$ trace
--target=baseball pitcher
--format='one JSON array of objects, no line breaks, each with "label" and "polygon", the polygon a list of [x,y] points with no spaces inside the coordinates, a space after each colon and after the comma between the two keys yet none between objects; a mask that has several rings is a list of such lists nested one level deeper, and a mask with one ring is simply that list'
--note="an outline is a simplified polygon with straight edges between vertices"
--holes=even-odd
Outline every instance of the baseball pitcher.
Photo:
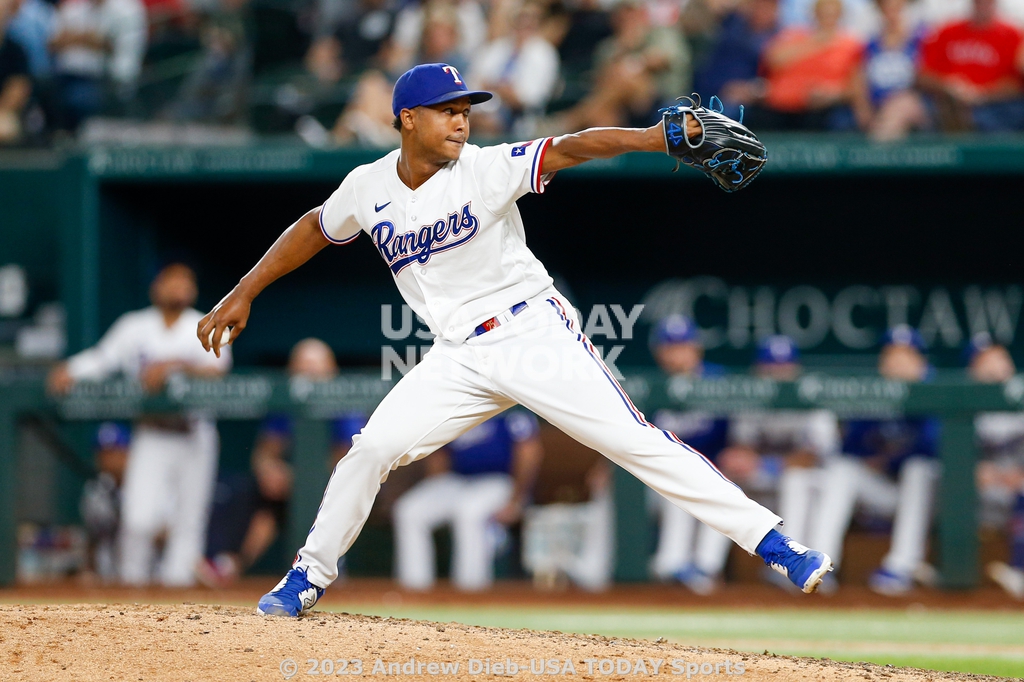
[{"label": "baseball pitcher", "polygon": [[665,110],[662,122],[647,129],[595,128],[581,133],[482,148],[468,143],[472,106],[492,98],[489,92],[471,91],[455,67],[425,63],[401,75],[393,92],[393,114],[402,138],[401,148],[351,172],[322,206],[313,209],[286,230],[254,268],[197,326],[204,347],[221,353],[223,332],[231,328],[229,344],[244,330],[253,299],[273,281],[303,264],[330,243],[345,244],[365,234],[371,239],[406,301],[437,336],[431,350],[385,397],[334,472],[314,524],[288,575],[258,603],[259,613],[296,616],[313,605],[336,576],[337,561],[354,542],[389,471],[430,454],[468,430],[518,403],[615,462],[676,504],[777,568],[806,592],[812,592],[832,565],[828,556],[799,545],[774,529],[782,519],[746,496],[698,452],[670,433],[651,424],[630,400],[583,332],[573,307],[557,289],[545,268],[528,248],[516,200],[529,192],[542,193],[556,171],[634,151],[667,152],[707,173],[722,188],[733,192],[751,182],[766,162],[764,147],[747,128],[691,100]]}]

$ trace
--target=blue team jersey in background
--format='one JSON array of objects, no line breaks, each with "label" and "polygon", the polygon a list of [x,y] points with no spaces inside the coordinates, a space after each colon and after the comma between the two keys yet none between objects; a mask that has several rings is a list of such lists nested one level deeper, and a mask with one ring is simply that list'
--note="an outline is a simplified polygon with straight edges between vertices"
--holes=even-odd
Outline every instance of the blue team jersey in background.
[{"label": "blue team jersey in background", "polygon": [[922,35],[919,31],[903,45],[895,49],[886,48],[882,43],[881,38],[877,37],[867,44],[864,53],[864,67],[871,101],[876,106],[881,105],[890,95],[912,88],[916,80],[918,61],[922,39]]},{"label": "blue team jersey in background", "polygon": [[[352,437],[364,427],[368,418],[361,413],[350,413],[335,417],[330,421],[331,431],[331,446],[351,446]],[[293,438],[294,420],[289,414],[273,414],[266,417],[261,425],[260,430],[261,434],[267,434],[289,439]]]},{"label": "blue team jersey in background", "polygon": [[654,424],[660,428],[671,432],[688,445],[698,451],[709,459],[715,461],[719,453],[726,446],[728,430],[728,420],[703,412],[680,412],[669,410],[660,410],[655,414]]},{"label": "blue team jersey in background", "polygon": [[[719,453],[727,445],[728,419],[705,412],[697,411],[683,411],[663,409],[655,413],[653,422],[658,428],[672,432],[681,440],[714,462]],[[704,362],[700,374],[701,378],[712,378],[724,376],[727,372],[722,365]]]},{"label": "blue team jersey in background", "polygon": [[495,417],[468,431],[444,447],[449,453],[452,472],[464,475],[472,475],[492,473],[510,473],[514,446],[519,443],[537,436],[539,431],[538,422],[532,414],[522,410],[515,410]]},{"label": "blue team jersey in background", "polygon": [[940,431],[940,421],[932,416],[911,418],[884,420],[848,420],[843,425],[843,454],[866,458],[880,456],[888,459],[890,473],[895,473],[907,458],[913,456],[922,456],[932,458],[937,456]]}]

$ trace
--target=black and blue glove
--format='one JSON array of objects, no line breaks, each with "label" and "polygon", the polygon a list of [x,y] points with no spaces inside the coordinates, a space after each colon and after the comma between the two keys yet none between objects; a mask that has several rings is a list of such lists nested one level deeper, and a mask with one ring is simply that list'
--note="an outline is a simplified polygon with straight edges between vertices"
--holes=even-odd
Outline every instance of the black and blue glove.
[{"label": "black and blue glove", "polygon": [[[767,161],[767,152],[765,147],[755,135],[743,124],[724,115],[721,101],[716,97],[712,97],[708,108],[702,106],[699,95],[695,93],[690,97],[679,97],[679,103],[661,110],[667,153],[680,163],[701,170],[726,192],[735,192],[747,186],[760,173]],[[689,139],[686,135],[688,113],[700,123],[702,131],[700,135]]]}]

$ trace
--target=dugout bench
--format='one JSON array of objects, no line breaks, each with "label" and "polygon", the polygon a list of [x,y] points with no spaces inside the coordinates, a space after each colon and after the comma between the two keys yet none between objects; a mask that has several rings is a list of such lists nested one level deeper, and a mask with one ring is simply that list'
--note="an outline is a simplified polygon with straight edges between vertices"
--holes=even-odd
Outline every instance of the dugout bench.
[{"label": "dugout bench", "polygon": [[[285,540],[290,547],[300,547],[315,516],[329,473],[322,463],[329,446],[329,419],[340,412],[372,410],[394,384],[373,373],[347,373],[330,382],[291,380],[279,373],[237,373],[215,382],[174,377],[163,395],[147,396],[136,383],[122,380],[80,384],[67,396],[57,400],[47,397],[43,382],[37,377],[0,374],[0,586],[12,584],[15,578],[17,459],[19,420],[35,414],[66,420],[132,419],[143,413],[202,411],[220,420],[259,419],[272,412],[285,412],[295,416],[295,493]],[[842,417],[885,417],[928,414],[942,418],[940,453],[944,468],[938,498],[939,566],[944,589],[965,589],[978,585],[977,505],[974,474],[975,450],[973,416],[980,411],[1018,411],[1024,408],[1024,374],[1002,385],[979,385],[960,377],[940,378],[927,384],[909,384],[872,377],[811,373],[790,384],[737,375],[708,380],[668,379],[652,371],[627,372],[623,385],[641,409],[649,413],[660,408],[698,409],[723,414],[762,409],[830,409]],[[646,581],[648,576],[647,514],[642,483],[621,469],[615,468],[616,539],[616,581]]]}]

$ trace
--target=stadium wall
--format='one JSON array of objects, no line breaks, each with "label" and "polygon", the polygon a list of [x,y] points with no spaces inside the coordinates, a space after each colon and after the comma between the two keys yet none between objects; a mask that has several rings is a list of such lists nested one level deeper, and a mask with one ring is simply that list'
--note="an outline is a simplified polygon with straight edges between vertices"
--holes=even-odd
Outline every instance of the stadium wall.
[{"label": "stadium wall", "polygon": [[[586,316],[598,305],[648,305],[643,322],[673,309],[693,313],[707,332],[710,359],[730,365],[747,365],[755,337],[778,330],[795,336],[811,360],[848,362],[873,351],[884,327],[902,320],[923,328],[938,366],[957,366],[960,349],[973,332],[988,330],[1023,358],[1024,341],[1018,332],[1023,295],[1016,260],[1024,239],[1014,226],[1019,214],[1018,188],[1024,169],[1024,141],[1016,139],[923,140],[881,147],[854,138],[769,137],[771,161],[765,175],[741,194],[727,196],[688,168],[672,175],[672,160],[654,155],[631,155],[563,172],[544,196],[520,200],[530,244]],[[59,295],[69,310],[69,350],[90,345],[121,312],[145,304],[149,280],[163,259],[183,256],[199,267],[203,308],[212,304],[253,264],[285,226],[326,197],[350,169],[377,156],[372,150],[323,152],[297,146],[270,144],[230,149],[99,149],[66,155],[0,156],[0,263],[17,262],[27,267],[36,302]],[[385,323],[400,328],[400,299],[367,238],[348,247],[324,251],[308,266],[268,290],[255,307],[249,332],[236,349],[239,364],[281,364],[291,344],[306,334],[326,338],[348,365],[379,363]],[[646,343],[625,343],[624,364],[647,364]],[[392,304],[392,321],[382,320],[381,304]]]}]

